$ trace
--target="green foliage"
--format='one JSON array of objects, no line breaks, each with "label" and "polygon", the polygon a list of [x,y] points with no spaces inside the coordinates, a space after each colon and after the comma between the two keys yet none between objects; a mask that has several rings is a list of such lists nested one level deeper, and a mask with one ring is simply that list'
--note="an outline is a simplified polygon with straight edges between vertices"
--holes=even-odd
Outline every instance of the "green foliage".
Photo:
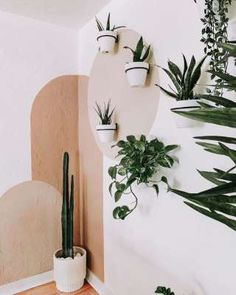
[{"label": "green foliage", "polygon": [[177,101],[182,100],[186,100],[195,99],[198,97],[194,93],[194,89],[201,75],[201,69],[206,57],[204,57],[196,66],[196,61],[193,55],[189,64],[188,64],[186,59],[183,54],[183,70],[179,69],[181,68],[173,62],[169,60],[168,63],[168,69],[160,68],[167,74],[171,81],[174,87],[174,89],[169,85],[170,91],[165,89],[156,83],[156,85],[165,93],[169,96],[176,99]]},{"label": "green foliage", "polygon": [[172,289],[161,286],[158,286],[155,292],[156,294],[171,295],[175,295],[175,293],[170,290]]},{"label": "green foliage", "polygon": [[214,77],[216,82],[215,93],[216,95],[220,95],[219,87],[221,88],[222,79],[214,74],[217,73],[225,73],[227,68],[227,59],[225,59],[225,52],[221,45],[220,47],[218,43],[224,43],[228,41],[227,30],[229,18],[228,17],[228,9],[232,2],[232,0],[205,0],[204,16],[201,20],[203,24],[202,37],[201,41],[205,44],[204,52],[210,57],[210,61],[209,65],[212,72],[211,78],[214,79]]},{"label": "green foliage", "polygon": [[113,31],[126,27],[124,26],[111,26],[110,18],[110,14],[109,12],[107,19],[106,26],[103,25],[100,20],[96,17],[95,18],[98,30],[101,31]]},{"label": "green foliage", "polygon": [[110,125],[112,121],[112,117],[115,108],[111,109],[111,101],[109,100],[107,104],[105,102],[102,108],[96,101],[96,107],[94,109],[100,119],[102,125]]},{"label": "green foliage", "polygon": [[69,257],[74,258],[73,245],[73,228],[74,196],[74,179],[72,174],[71,179],[71,185],[70,194],[69,191],[69,177],[68,173],[69,169],[69,155],[66,151],[64,154],[63,163],[63,199],[61,215],[62,237],[62,257],[65,258]]},{"label": "green foliage", "polygon": [[135,199],[133,208],[126,206],[119,206],[114,209],[113,214],[114,218],[123,220],[134,211],[138,204],[138,199],[133,190],[133,186],[134,184],[138,185],[142,183],[152,186],[158,194],[159,189],[157,183],[152,180],[156,173],[159,167],[171,168],[173,165],[175,160],[168,154],[177,148],[177,145],[168,145],[166,146],[156,138],[148,141],[143,134],[139,139],[132,135],[130,135],[124,140],[120,140],[112,147],[118,147],[119,149],[117,156],[121,157],[119,163],[109,168],[108,172],[112,180],[109,189],[110,194],[113,195],[115,202],[117,202],[125,195],[131,193]]},{"label": "green foliage", "polygon": [[[236,137],[231,137],[214,135],[209,136],[208,135],[195,137],[201,142],[196,142],[208,152],[227,157],[232,163],[226,171],[214,167],[214,171],[198,171],[202,177],[209,181],[214,185],[212,188],[196,193],[191,193],[171,188],[167,183],[169,190],[186,199],[185,204],[200,213],[224,224],[234,230],[236,230],[236,176],[234,172],[236,169],[236,150],[234,146],[236,143]],[[188,112],[186,111],[176,111],[174,112],[189,118],[205,122],[232,128],[236,128],[236,102],[225,98],[211,95],[201,97],[215,103],[215,106],[211,108],[202,108]],[[223,84],[227,90],[236,91],[235,77],[219,72],[215,72],[215,76],[221,77]],[[236,51],[236,45],[230,45],[230,51]]]},{"label": "green foliage", "polygon": [[127,46],[124,46],[125,49],[129,49],[132,52],[133,56],[133,62],[145,62],[148,58],[150,54],[151,45],[146,46],[143,41],[143,37],[140,37],[140,38],[137,43],[135,50]]}]

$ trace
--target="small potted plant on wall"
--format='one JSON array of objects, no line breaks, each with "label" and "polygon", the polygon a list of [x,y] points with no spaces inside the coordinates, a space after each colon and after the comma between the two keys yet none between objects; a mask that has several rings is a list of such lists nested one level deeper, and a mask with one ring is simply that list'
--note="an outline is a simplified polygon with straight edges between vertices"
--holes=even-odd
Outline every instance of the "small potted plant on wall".
[{"label": "small potted plant on wall", "polygon": [[[166,90],[166,89],[157,84],[156,85],[166,94],[176,100],[175,106],[170,110],[175,110],[180,108],[184,110],[189,110],[192,108],[198,108],[199,104],[197,100],[198,96],[194,91],[194,89],[201,76],[201,69],[206,57],[205,57],[196,65],[196,60],[193,55],[189,64],[188,64],[185,56],[183,54],[183,60],[184,64],[183,71],[173,62],[169,60],[167,69],[160,67],[169,77],[173,85],[173,87],[169,85],[170,90]],[[175,120],[177,127],[181,128],[184,127],[190,127],[194,121],[184,118],[175,115]]]},{"label": "small potted plant on wall", "polygon": [[129,83],[131,87],[142,87],[145,85],[147,74],[149,71],[149,64],[147,61],[149,57],[150,53],[150,45],[146,46],[143,41],[143,37],[139,37],[141,38],[138,40],[135,50],[127,46],[123,48],[128,49],[132,52],[133,56],[133,61],[131,62],[126,63],[125,68],[125,73],[127,74],[128,80]]},{"label": "small potted plant on wall", "polygon": [[99,47],[100,52],[105,53],[113,52],[115,47],[115,43],[118,42],[118,38],[117,31],[119,29],[124,28],[124,26],[111,26],[110,19],[110,12],[108,15],[107,22],[105,27],[97,17],[95,18],[96,20],[97,27],[99,32],[97,36],[97,40]]},{"label": "small potted plant on wall", "polygon": [[105,102],[102,108],[96,101],[96,106],[94,109],[98,116],[100,120],[100,124],[96,126],[96,129],[98,133],[98,136],[101,142],[104,143],[109,143],[113,141],[114,139],[115,132],[117,129],[117,124],[112,124],[112,118],[114,111],[115,108],[111,109],[111,101],[109,100],[107,104]]},{"label": "small potted plant on wall", "polygon": [[69,197],[69,179],[68,175],[69,167],[69,154],[65,151],[63,162],[63,199],[61,215],[62,237],[62,248],[56,251],[54,255],[54,280],[55,280],[57,289],[62,292],[73,292],[79,289],[83,286],[86,273],[86,250],[80,247],[74,246],[73,239],[73,232],[74,190],[74,179],[72,174],[71,178],[71,182],[70,184],[71,188]]}]

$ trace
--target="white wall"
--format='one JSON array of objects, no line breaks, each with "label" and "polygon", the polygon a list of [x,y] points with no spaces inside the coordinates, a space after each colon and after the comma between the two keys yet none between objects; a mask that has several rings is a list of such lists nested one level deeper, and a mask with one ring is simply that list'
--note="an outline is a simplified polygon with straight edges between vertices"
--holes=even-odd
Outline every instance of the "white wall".
[{"label": "white wall", "polygon": [[[184,205],[180,198],[170,193],[167,194],[163,186],[158,200],[151,189],[143,188],[136,189],[140,202],[138,209],[124,221],[115,221],[112,217],[112,211],[115,205],[107,190],[110,181],[106,168],[115,163],[104,157],[104,214],[105,256],[105,283],[112,291],[114,295],[135,295],[153,294],[157,285],[165,285],[173,287],[177,295],[189,294],[202,295],[235,295],[236,283],[235,278],[236,252],[236,233],[225,226],[201,215]],[[141,33],[149,43],[152,43],[156,60],[159,65],[165,66],[168,58],[179,63],[181,59],[181,52],[189,57],[193,54],[199,58],[203,55],[200,41],[201,24],[197,8],[193,1],[189,0],[174,1],[170,0],[163,1],[159,0],[114,0],[102,11],[98,15],[100,19],[105,19],[108,12],[111,11],[112,19],[117,25],[124,25]],[[208,134],[235,134],[235,130],[210,125],[189,129],[176,129],[169,108],[172,100],[161,93],[159,112],[151,132],[168,144],[177,143],[181,145],[181,149],[177,153],[180,163],[173,169],[169,179],[179,188],[192,191],[198,191],[211,185],[199,176],[195,169],[210,169],[214,167],[228,167],[227,159],[205,153],[201,148],[194,144],[193,136]],[[89,75],[90,70],[97,51],[96,40],[96,28],[93,19],[79,32],[79,64],[80,74]],[[166,84],[166,77],[160,72],[160,84]]]},{"label": "white wall", "polygon": [[73,74],[77,74],[78,63],[77,58],[78,37],[76,32],[71,30],[66,29],[27,18],[18,16],[11,14],[0,12],[0,86],[1,92],[0,99],[1,103],[0,114],[0,135],[1,139],[0,148],[0,196],[9,188],[21,182],[31,179],[31,161],[30,138],[30,115],[32,103],[35,97],[42,87],[50,80],[60,75]]}]

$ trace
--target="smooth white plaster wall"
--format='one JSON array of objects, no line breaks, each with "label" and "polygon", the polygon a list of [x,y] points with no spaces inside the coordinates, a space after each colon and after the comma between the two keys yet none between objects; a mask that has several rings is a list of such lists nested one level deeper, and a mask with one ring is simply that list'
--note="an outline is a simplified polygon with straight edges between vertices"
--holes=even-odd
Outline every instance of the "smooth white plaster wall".
[{"label": "smooth white plaster wall", "polygon": [[[151,189],[143,188],[136,189],[140,202],[138,209],[125,221],[115,221],[112,217],[112,211],[115,205],[108,192],[108,185],[110,181],[107,172],[108,167],[115,163],[104,157],[104,225],[105,247],[105,282],[114,295],[140,295],[153,294],[157,285],[166,285],[171,287],[175,290],[177,295],[235,295],[236,233],[225,226],[201,215],[184,205],[180,198],[170,193],[166,193],[166,189],[163,185],[158,200]],[[202,45],[200,41],[201,24],[197,7],[192,0],[183,0],[179,1],[167,0],[163,1],[159,0],[114,0],[98,14],[99,18],[106,19],[107,13],[111,11],[112,19],[117,25],[124,25],[141,33],[153,47],[156,60],[159,65],[165,66],[168,58],[178,63],[182,62],[181,57],[182,52],[189,57],[193,54],[199,58],[203,55]],[[159,111],[150,134],[156,135],[167,144],[176,143],[181,144],[181,149],[176,153],[180,162],[172,171],[169,178],[176,187],[191,191],[199,191],[210,186],[210,183],[202,179],[196,172],[196,168],[209,170],[216,166],[224,168],[228,167],[229,162],[224,158],[212,155],[204,151],[194,143],[193,136],[208,134],[235,134],[235,130],[215,126],[209,124],[199,127],[188,129],[176,129],[169,108],[172,103],[171,99],[160,93],[160,100]],[[80,74],[88,75],[97,52],[95,23],[92,19],[79,33],[79,64]],[[160,82],[165,85],[167,81],[165,75],[160,72]]]},{"label": "smooth white plaster wall", "polygon": [[1,103],[0,116],[0,135],[1,139],[0,150],[0,177],[1,181],[0,188],[0,196],[11,187],[20,183],[31,179],[31,158],[30,135],[30,116],[32,103],[36,95],[45,84],[52,79],[58,76],[78,73],[78,37],[77,32],[16,15],[0,12],[0,86],[1,92],[0,99]]}]

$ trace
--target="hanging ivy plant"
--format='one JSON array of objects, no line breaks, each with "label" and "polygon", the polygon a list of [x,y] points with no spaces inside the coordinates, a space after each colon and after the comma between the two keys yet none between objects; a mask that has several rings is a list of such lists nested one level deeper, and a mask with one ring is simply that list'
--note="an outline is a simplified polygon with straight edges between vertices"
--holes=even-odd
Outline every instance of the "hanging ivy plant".
[{"label": "hanging ivy plant", "polygon": [[[138,198],[134,190],[133,185],[138,185],[142,183],[154,188],[158,194],[159,190],[157,182],[152,179],[156,175],[158,167],[170,168],[172,167],[176,159],[170,156],[169,153],[177,148],[177,145],[169,145],[165,146],[162,142],[155,138],[149,141],[143,134],[140,138],[130,135],[124,140],[120,140],[114,146],[119,147],[118,156],[121,157],[119,163],[109,168],[108,172],[112,180],[112,181],[109,187],[110,194],[114,197],[115,202],[119,202],[123,195],[131,194],[134,198],[134,201],[132,207],[126,206],[119,206],[114,209],[113,214],[113,218],[123,220],[136,209],[138,202]],[[162,181],[166,182],[166,178],[159,176],[159,182]]]},{"label": "hanging ivy plant", "polygon": [[[228,11],[229,7],[232,3],[232,0],[205,0],[204,16],[201,20],[203,24],[202,35],[201,41],[205,44],[204,51],[206,55],[210,56],[210,61],[209,65],[212,72],[225,73],[227,68],[227,59],[225,59],[225,51],[219,45],[219,43],[226,43],[228,40],[227,31],[229,18],[228,17]],[[215,79],[216,84],[215,89],[215,94],[219,95],[221,87],[222,79],[212,74],[210,79]],[[209,88],[207,92],[210,92]],[[195,0],[196,3],[199,2]]]}]

